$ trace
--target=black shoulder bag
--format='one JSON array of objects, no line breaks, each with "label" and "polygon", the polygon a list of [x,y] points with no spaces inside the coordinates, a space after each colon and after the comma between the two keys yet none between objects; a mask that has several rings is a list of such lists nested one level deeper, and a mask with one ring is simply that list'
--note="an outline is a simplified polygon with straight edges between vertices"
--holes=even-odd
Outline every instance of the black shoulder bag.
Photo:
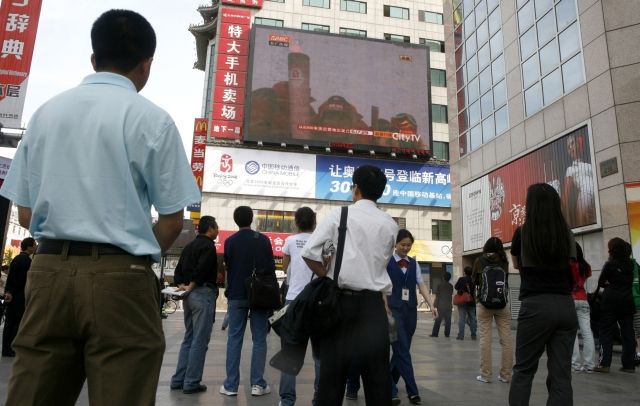
[{"label": "black shoulder bag", "polygon": [[253,264],[251,276],[244,280],[250,308],[254,309],[269,310],[273,310],[279,308],[281,304],[280,288],[275,273],[261,269],[257,269],[255,260],[259,233],[256,231],[252,240]]}]

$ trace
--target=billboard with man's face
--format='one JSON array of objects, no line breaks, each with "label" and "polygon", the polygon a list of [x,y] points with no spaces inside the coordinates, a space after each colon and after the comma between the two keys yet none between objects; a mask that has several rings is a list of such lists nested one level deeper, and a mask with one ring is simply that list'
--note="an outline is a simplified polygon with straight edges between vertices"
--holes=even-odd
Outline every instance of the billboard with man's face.
[{"label": "billboard with man's face", "polygon": [[429,67],[427,47],[279,28],[254,26],[252,31],[251,50],[245,119],[245,140],[324,146],[351,144],[356,147],[380,150],[401,149],[422,151],[431,149],[430,97],[428,79]]}]

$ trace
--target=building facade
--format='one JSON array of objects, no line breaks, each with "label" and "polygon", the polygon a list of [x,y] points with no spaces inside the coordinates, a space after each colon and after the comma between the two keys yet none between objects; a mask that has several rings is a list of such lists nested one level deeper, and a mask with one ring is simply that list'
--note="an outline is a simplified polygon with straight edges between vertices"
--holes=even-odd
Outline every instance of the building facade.
[{"label": "building facade", "polygon": [[[411,1],[301,0],[283,0],[279,1],[264,1],[261,8],[252,9],[251,23],[276,28],[288,28],[411,43],[429,47],[432,112],[433,155],[437,164],[448,168],[449,148],[444,32],[442,0]],[[344,202],[282,194],[275,197],[240,191],[232,194],[207,192],[205,186],[200,213],[216,216],[223,234],[236,230],[232,215],[236,206],[247,205],[254,209],[256,229],[271,236],[276,256],[281,248],[282,239],[295,231],[293,216],[296,209],[307,205],[317,212],[319,222],[334,207],[344,204]],[[425,271],[437,276],[446,270],[451,271],[451,217],[449,207],[429,207],[404,204],[381,204],[382,208],[395,218],[400,226],[410,229],[418,241],[416,251]],[[211,5],[200,7],[199,11],[205,22],[189,28],[196,38],[197,48],[196,68],[204,70],[206,74],[202,105],[202,117],[211,117],[213,91],[216,72],[212,60],[217,45],[216,30],[221,5],[215,0]],[[207,151],[218,148],[250,149],[251,153],[292,154],[312,154],[314,149],[271,146],[251,145],[240,141],[230,142],[209,139]],[[402,161],[403,157],[393,154],[367,153],[359,158]],[[358,158],[358,151],[342,151],[341,155]],[[414,163],[421,161],[410,154],[403,159]],[[323,149],[318,153],[333,155],[337,152]],[[209,174],[205,171],[204,176],[206,186]],[[282,155],[285,162],[288,155]]]},{"label": "building facade", "polygon": [[487,238],[494,234],[509,243],[514,229],[524,220],[526,187],[532,183],[545,182],[555,187],[561,197],[565,216],[594,269],[600,269],[607,257],[606,242],[615,236],[631,242],[638,256],[637,189],[640,178],[640,121],[640,22],[640,2],[632,0],[444,0],[445,43],[448,87],[452,191],[453,247],[455,268],[471,264]]}]

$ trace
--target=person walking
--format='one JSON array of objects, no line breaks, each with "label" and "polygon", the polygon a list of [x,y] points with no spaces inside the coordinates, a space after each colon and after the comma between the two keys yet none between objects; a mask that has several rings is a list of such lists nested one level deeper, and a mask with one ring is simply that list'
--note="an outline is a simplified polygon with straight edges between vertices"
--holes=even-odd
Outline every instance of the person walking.
[{"label": "person walking", "polygon": [[511,248],[512,262],[519,271],[521,278],[520,296],[521,304],[516,335],[515,362],[509,394],[509,406],[529,406],[532,382],[538,367],[539,360],[545,349],[548,357],[547,366],[548,406],[570,406],[574,403],[571,382],[571,358],[578,322],[571,294],[572,285],[570,259],[575,257],[575,240],[562,214],[559,195],[553,187],[545,183],[529,185],[526,198],[526,214],[524,224],[514,232]]},{"label": "person walking", "polygon": [[449,337],[451,325],[452,307],[453,286],[450,282],[451,276],[450,272],[445,272],[442,278],[443,281],[437,286],[434,303],[435,308],[434,313],[436,317],[430,337],[438,337],[441,323],[444,319],[445,325],[445,329],[444,331],[445,337]]},{"label": "person walking", "polygon": [[478,330],[480,338],[480,374],[476,378],[479,382],[491,383],[493,374],[492,363],[492,326],[494,319],[498,332],[500,345],[502,349],[501,356],[501,368],[497,379],[501,382],[508,383],[511,378],[511,371],[513,363],[513,350],[511,334],[511,311],[506,302],[498,301],[497,305],[489,307],[481,302],[482,287],[486,285],[487,292],[491,290],[491,285],[502,285],[503,291],[493,292],[501,295],[506,299],[508,290],[508,261],[504,250],[502,241],[496,237],[490,237],[483,246],[483,254],[474,263],[472,277],[474,284],[479,290],[475,296],[478,300],[477,311]]},{"label": "person walking", "polygon": [[390,363],[390,371],[392,382],[392,404],[397,405],[401,403],[398,393],[397,384],[401,376],[405,383],[407,395],[411,404],[422,404],[414,374],[410,351],[412,339],[417,326],[417,290],[419,290],[424,299],[429,305],[432,310],[434,307],[429,298],[428,290],[422,278],[422,274],[416,260],[408,256],[414,241],[413,235],[407,229],[399,229],[396,239],[395,250],[387,266],[387,271],[392,282],[392,294],[386,298],[396,324],[397,340],[391,343],[393,351]]},{"label": "person walking", "polygon": [[218,289],[216,284],[217,276],[217,256],[214,241],[218,234],[218,226],[214,217],[205,215],[200,218],[198,225],[198,234],[195,239],[184,247],[174,273],[174,281],[180,290],[188,292],[183,301],[185,332],[179,355],[175,373],[171,379],[170,386],[171,390],[181,390],[186,394],[192,394],[206,391],[207,387],[201,383],[205,360],[214,320]]},{"label": "person walking", "polygon": [[[49,100],[34,113],[16,153],[0,194],[18,205],[19,223],[30,231],[39,244],[28,277],[25,314],[13,346],[17,355],[9,383],[7,405],[74,405],[87,379],[89,404],[149,405],[154,403],[165,344],[161,321],[159,282],[151,267],[172,244],[183,229],[183,208],[202,199],[187,159],[179,132],[169,114],[138,94],[149,80],[156,44],[155,32],[147,20],[133,11],[119,9],[106,11],[94,23],[91,30],[92,65],[96,73],[86,77],[80,85]],[[158,221],[152,225],[150,207],[158,211]]]},{"label": "person walking", "polygon": [[[310,207],[302,207],[295,211],[294,219],[299,232],[288,237],[285,241],[283,248],[283,261],[282,266],[287,272],[288,287],[285,299],[285,305],[293,301],[304,288],[312,279],[314,274],[304,261],[301,255],[302,248],[305,246],[316,225],[316,214]],[[296,401],[296,376],[284,373],[281,373],[279,392],[280,400],[280,406],[293,406]],[[316,352],[312,351],[313,355],[315,372],[314,385],[314,395],[312,401],[312,405],[316,406],[320,365]]]},{"label": "person walking", "polygon": [[475,291],[472,279],[472,268],[468,266],[464,268],[464,275],[458,279],[454,287],[458,294],[467,293],[469,294],[472,300],[466,303],[457,306],[458,310],[458,334],[456,338],[458,340],[464,340],[465,325],[468,324],[470,329],[471,339],[476,341],[477,331],[476,311],[475,296],[474,298]]},{"label": "person walking", "polygon": [[595,344],[590,319],[590,306],[588,300],[587,292],[585,288],[586,280],[592,275],[591,266],[586,262],[581,246],[576,242],[576,259],[571,261],[572,278],[573,282],[572,296],[575,306],[578,319],[580,333],[582,337],[583,345],[583,350],[581,355],[579,341],[577,335],[574,342],[574,346],[572,358],[572,367],[574,371],[579,372],[583,371],[589,373],[593,372],[595,365]]},{"label": "person walking", "polygon": [[634,354],[635,338],[633,327],[633,319],[635,311],[635,305],[632,293],[632,288],[634,273],[634,262],[631,258],[632,250],[631,245],[617,236],[608,242],[609,259],[604,265],[599,278],[596,292],[600,292],[600,288],[605,290],[602,294],[600,326],[600,340],[601,346],[599,364],[593,371],[608,374],[612,360],[612,352],[614,332],[617,324],[620,329],[620,335],[622,343],[622,353],[621,357],[622,365],[619,371],[631,373],[635,372]]},{"label": "person walking", "polygon": [[15,353],[11,346],[17,334],[19,326],[23,317],[25,309],[25,288],[27,280],[27,276],[32,261],[31,257],[35,252],[37,245],[33,238],[29,237],[21,240],[21,252],[11,261],[4,294],[4,298],[6,306],[6,321],[3,329],[2,346],[2,357],[14,357]]},{"label": "person walking", "polygon": [[[387,180],[383,172],[376,166],[362,165],[353,172],[352,198],[355,203],[349,206],[344,247],[344,255],[337,283],[342,293],[338,301],[342,317],[337,327],[320,339],[320,374],[317,406],[332,406],[342,404],[349,367],[353,364],[359,367],[362,375],[366,405],[373,406],[391,404],[391,381],[389,377],[389,350],[390,346],[388,316],[390,312],[385,303],[385,297],[392,292],[392,284],[386,268],[393,251],[398,227],[390,215],[377,208],[375,202],[382,196]],[[301,254],[312,271],[319,276],[332,276],[335,268],[335,255],[332,260],[332,267],[329,272],[323,265],[323,247],[329,240],[337,247],[341,208],[336,208],[329,213],[324,221],[320,223],[309,239]]]},{"label": "person walking", "polygon": [[268,330],[268,311],[263,309],[250,309],[245,283],[255,269],[267,274],[275,274],[275,265],[271,243],[268,237],[251,229],[251,225],[253,221],[253,210],[247,206],[239,206],[234,210],[233,218],[240,230],[226,239],[224,247],[224,258],[227,274],[227,283],[226,294],[228,301],[228,335],[226,357],[226,377],[218,392],[227,396],[237,396],[240,379],[240,374],[239,370],[243,341],[247,323],[249,318],[253,344],[250,373],[251,396],[260,396],[268,394],[272,391],[264,378],[267,350],[266,338]]}]

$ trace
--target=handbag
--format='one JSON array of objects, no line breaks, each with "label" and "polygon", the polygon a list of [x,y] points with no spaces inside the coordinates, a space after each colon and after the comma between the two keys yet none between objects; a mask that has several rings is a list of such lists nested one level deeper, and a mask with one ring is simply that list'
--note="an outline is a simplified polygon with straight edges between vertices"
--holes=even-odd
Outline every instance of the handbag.
[{"label": "handbag", "polygon": [[468,292],[463,292],[461,293],[456,293],[453,298],[453,304],[456,305],[462,305],[467,304],[473,301],[473,299],[470,293]]},{"label": "handbag", "polygon": [[249,305],[251,309],[274,310],[282,306],[280,289],[275,272],[270,272],[256,268],[255,259],[256,244],[260,233],[256,232],[252,241],[253,253],[253,267],[251,275],[245,280],[245,284]]}]

